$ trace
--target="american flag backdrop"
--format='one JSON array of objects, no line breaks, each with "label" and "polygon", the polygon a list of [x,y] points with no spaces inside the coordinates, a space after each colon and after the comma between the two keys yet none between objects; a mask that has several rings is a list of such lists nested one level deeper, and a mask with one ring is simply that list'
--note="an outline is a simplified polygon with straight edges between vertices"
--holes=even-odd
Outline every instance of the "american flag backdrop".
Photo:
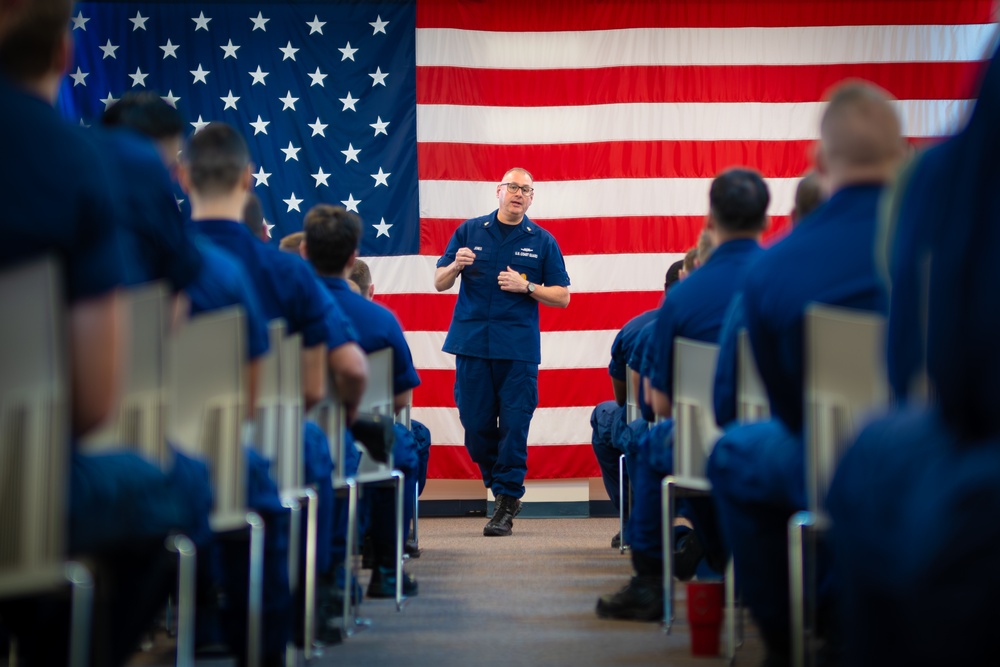
[{"label": "american flag backdrop", "polygon": [[509,166],[523,166],[535,176],[536,195],[528,215],[555,235],[566,257],[574,295],[567,311],[542,308],[540,399],[529,437],[529,479],[598,477],[590,445],[589,413],[595,403],[611,398],[607,356],[615,333],[630,317],[659,303],[666,268],[695,242],[702,226],[710,178],[730,165],[750,165],[765,174],[772,192],[772,235],[785,229],[797,178],[808,169],[825,90],[845,77],[870,79],[895,95],[906,135],[916,141],[942,136],[957,125],[966,109],[976,75],[995,32],[991,0],[555,0],[524,4],[486,0],[419,0],[414,2],[216,2],[80,2],[72,26],[77,45],[73,72],[62,88],[61,107],[73,121],[93,122],[108,101],[131,89],[154,90],[173,101],[192,124],[223,120],[245,131],[258,169],[254,184],[276,238],[299,229],[307,208],[318,202],[340,203],[363,216],[366,232],[362,250],[371,265],[378,298],[400,316],[424,384],[414,393],[414,417],[429,425],[434,439],[429,475],[439,478],[479,478],[467,456],[453,397],[454,361],[441,350],[458,290],[438,295],[433,288],[434,265],[458,222],[495,209],[494,187]]}]

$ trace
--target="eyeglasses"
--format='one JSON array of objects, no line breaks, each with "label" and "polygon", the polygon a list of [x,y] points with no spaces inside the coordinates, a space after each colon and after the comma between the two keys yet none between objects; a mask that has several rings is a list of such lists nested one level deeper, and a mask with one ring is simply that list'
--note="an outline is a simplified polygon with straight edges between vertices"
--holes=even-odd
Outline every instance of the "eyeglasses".
[{"label": "eyeglasses", "polygon": [[519,185],[515,183],[511,182],[503,183],[499,185],[505,186],[508,192],[512,194],[516,193],[519,189],[525,196],[531,196],[534,190],[532,186],[526,185]]}]

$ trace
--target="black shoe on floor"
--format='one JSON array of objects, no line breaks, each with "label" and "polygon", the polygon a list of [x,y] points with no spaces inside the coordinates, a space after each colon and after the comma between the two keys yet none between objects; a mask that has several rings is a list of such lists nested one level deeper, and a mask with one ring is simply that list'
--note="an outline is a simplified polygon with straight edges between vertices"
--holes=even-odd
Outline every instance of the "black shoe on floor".
[{"label": "black shoe on floor", "polygon": [[[396,572],[395,567],[388,567],[378,566],[372,569],[372,575],[367,590],[367,597],[375,599],[394,598],[396,593]],[[418,595],[418,584],[416,579],[404,572],[402,591],[404,596],[411,597]]]},{"label": "black shoe on floor", "polygon": [[688,581],[693,578],[701,561],[705,555],[705,550],[693,531],[683,537],[679,542],[678,547],[673,554],[673,564],[674,574],[680,581]]},{"label": "black shoe on floor", "polygon": [[483,532],[484,536],[510,536],[512,533],[512,528],[513,518],[517,516],[521,510],[522,504],[520,500],[508,495],[500,494],[496,496],[495,508],[493,515],[489,522],[485,526]]},{"label": "black shoe on floor", "polygon": [[645,576],[633,576],[628,585],[616,593],[603,596],[598,600],[596,608],[597,615],[602,618],[625,620],[652,621],[663,620],[664,604],[663,579],[659,577]]},{"label": "black shoe on floor", "polygon": [[619,532],[611,539],[611,548],[616,549],[620,549],[621,545],[621,533]]}]

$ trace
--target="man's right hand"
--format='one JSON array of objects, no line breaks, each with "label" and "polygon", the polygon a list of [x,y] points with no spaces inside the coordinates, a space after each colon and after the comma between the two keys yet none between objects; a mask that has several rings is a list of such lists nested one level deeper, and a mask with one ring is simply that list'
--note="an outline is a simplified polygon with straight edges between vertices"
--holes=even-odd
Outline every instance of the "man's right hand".
[{"label": "man's right hand", "polygon": [[464,246],[457,251],[454,266],[456,267],[456,271],[461,272],[465,267],[470,265],[475,261],[476,255],[472,250]]}]

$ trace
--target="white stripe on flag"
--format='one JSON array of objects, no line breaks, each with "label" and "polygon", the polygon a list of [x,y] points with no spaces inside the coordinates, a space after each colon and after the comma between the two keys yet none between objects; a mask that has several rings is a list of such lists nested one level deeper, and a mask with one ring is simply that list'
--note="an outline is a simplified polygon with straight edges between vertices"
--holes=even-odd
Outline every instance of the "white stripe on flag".
[{"label": "white stripe on flag", "polygon": [[[532,107],[500,107],[421,104],[417,106],[417,128],[420,142],[432,142],[510,145],[575,143],[621,141],[708,141],[731,140],[784,141],[817,139],[824,102],[762,103],[628,103],[580,106]],[[913,137],[936,137],[954,131],[964,118],[969,105],[969,100],[903,100],[894,103],[903,123],[904,134]]]},{"label": "white stripe on flag", "polygon": [[[530,217],[541,219],[646,216],[701,216],[707,213],[709,206],[709,192],[712,179],[692,178],[648,178],[644,179],[600,179],[576,181],[539,181],[528,213]],[[419,187],[422,217],[464,220],[482,213],[484,206],[496,203],[496,182],[420,180]],[[766,178],[771,196],[770,214],[786,215],[793,208],[795,191],[799,178]]]},{"label": "white stripe on flag", "polygon": [[[662,291],[665,273],[672,263],[683,258],[683,253],[649,253],[645,254],[612,254],[572,255],[564,257],[571,282],[570,293],[610,292]],[[438,256],[412,255],[389,257],[364,257],[370,267],[376,292],[380,294],[436,294],[433,281]],[[458,293],[459,281],[448,293]]]},{"label": "white stripe on flag", "polygon": [[643,28],[600,31],[561,32],[497,32],[434,28],[418,29],[416,39],[416,61],[418,66],[449,66],[471,68],[521,69],[581,69],[603,67],[665,65],[811,65],[855,63],[923,61],[927,62],[970,61],[982,58],[995,32],[995,24],[974,25],[846,26],[759,28]]},{"label": "white stripe on flag", "polygon": [[[612,343],[618,330],[591,330],[589,331],[541,332],[541,370],[558,369],[570,369],[606,367],[609,357]],[[415,366],[420,369],[454,370],[455,366],[455,356],[441,351],[447,332],[431,331],[406,331],[405,336],[411,350]],[[497,331],[497,335],[502,335],[502,331]]]},{"label": "white stripe on flag", "polygon": [[[539,408],[535,410],[529,431],[528,445],[573,445],[591,442],[591,429],[589,421],[593,406],[564,408]],[[464,444],[464,430],[460,422],[457,408],[442,408],[414,407],[412,413],[413,418],[426,425],[433,435],[434,446]]]}]

